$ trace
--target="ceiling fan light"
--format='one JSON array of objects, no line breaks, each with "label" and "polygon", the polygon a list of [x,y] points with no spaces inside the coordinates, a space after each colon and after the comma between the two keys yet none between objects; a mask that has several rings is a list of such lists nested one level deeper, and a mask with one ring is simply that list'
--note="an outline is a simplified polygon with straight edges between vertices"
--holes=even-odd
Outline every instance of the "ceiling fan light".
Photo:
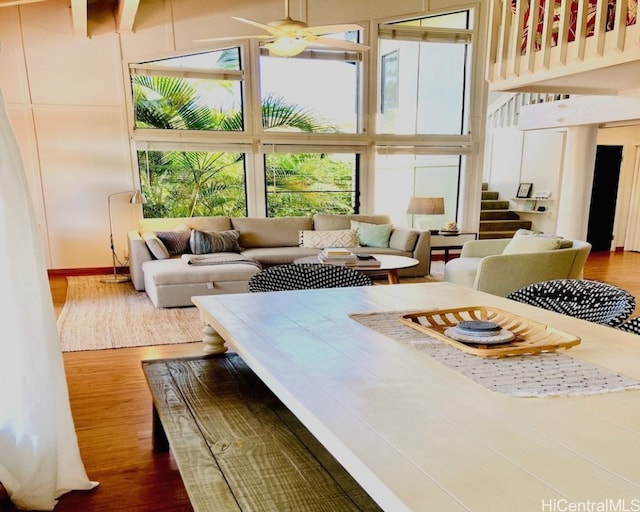
[{"label": "ceiling fan light", "polygon": [[280,37],[269,43],[265,43],[264,46],[269,50],[270,54],[282,57],[288,57],[297,55],[306,49],[308,42],[303,39],[288,37]]}]

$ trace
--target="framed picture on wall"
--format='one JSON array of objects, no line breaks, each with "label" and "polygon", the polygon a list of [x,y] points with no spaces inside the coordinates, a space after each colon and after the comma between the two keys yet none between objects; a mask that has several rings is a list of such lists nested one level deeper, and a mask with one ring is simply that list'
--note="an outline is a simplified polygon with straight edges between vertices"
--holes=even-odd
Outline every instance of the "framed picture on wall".
[{"label": "framed picture on wall", "polygon": [[519,198],[529,198],[533,184],[531,183],[520,183],[517,192],[516,197]]}]

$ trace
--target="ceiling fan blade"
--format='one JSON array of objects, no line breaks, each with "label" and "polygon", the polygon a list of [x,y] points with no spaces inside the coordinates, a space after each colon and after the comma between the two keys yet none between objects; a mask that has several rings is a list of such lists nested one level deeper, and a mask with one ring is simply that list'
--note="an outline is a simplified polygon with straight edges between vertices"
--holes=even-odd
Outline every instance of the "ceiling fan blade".
[{"label": "ceiling fan blade", "polygon": [[367,45],[350,41],[324,37],[308,37],[307,39],[311,45],[316,45],[325,46],[347,50],[360,51],[365,51],[370,49],[371,47]]},{"label": "ceiling fan blade", "polygon": [[221,41],[236,41],[242,39],[260,39],[265,40],[274,39],[274,36],[264,34],[266,35],[258,35],[238,36],[234,36],[213,38],[209,38],[203,39],[193,40],[194,43],[204,43]]},{"label": "ceiling fan blade", "polygon": [[268,32],[274,36],[281,36],[290,35],[286,32],[276,27],[265,24],[244,18],[236,17],[232,17],[232,19],[255,26],[264,30]]},{"label": "ceiling fan blade", "polygon": [[361,30],[364,28],[357,24],[334,24],[336,25],[312,26],[308,27],[301,30],[303,33],[313,35],[319,35],[337,33],[347,32]]}]

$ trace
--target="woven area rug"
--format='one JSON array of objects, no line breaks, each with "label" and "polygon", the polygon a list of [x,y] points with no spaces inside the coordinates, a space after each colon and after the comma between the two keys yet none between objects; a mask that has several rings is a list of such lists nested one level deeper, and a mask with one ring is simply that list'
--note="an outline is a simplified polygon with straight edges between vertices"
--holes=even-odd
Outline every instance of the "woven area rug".
[{"label": "woven area rug", "polygon": [[617,373],[602,367],[570,357],[567,353],[559,352],[496,358],[478,357],[461,351],[443,342],[400,323],[398,317],[407,311],[373,313],[352,313],[351,318],[397,342],[411,346],[424,356],[430,357],[449,368],[457,371],[466,377],[491,390],[518,397],[580,396],[632,389],[640,389],[640,381]]},{"label": "woven area rug", "polygon": [[100,283],[101,276],[69,277],[66,301],[57,322],[62,351],[78,351],[169,344],[198,341],[202,340],[201,323],[197,308],[155,308],[144,292],[136,292],[130,282],[115,284]]}]

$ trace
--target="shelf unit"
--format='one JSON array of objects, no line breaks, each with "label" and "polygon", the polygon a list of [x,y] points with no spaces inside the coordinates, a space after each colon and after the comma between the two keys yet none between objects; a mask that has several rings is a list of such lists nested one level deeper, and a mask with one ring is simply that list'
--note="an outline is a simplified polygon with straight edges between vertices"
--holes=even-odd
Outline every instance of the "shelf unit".
[{"label": "shelf unit", "polygon": [[[537,209],[540,202],[548,203],[554,200],[550,199],[522,198],[510,198],[510,200],[522,206],[516,208],[512,208],[511,210],[518,213],[535,214],[544,214],[551,213],[547,207],[544,211],[538,211]],[[525,208],[525,205],[531,207],[529,208]]]}]

